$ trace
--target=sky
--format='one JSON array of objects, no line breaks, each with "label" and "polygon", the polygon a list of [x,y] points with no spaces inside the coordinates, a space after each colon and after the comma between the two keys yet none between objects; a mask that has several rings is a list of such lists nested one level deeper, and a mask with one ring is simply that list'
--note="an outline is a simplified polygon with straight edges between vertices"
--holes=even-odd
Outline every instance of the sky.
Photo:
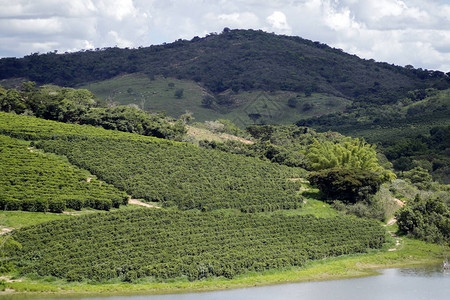
[{"label": "sky", "polygon": [[297,36],[329,45],[360,57],[402,66],[411,65],[417,68],[450,72],[450,0],[227,0],[0,0],[0,57],[21,57],[34,53],[47,53],[55,50],[59,53],[116,46],[133,48],[172,42],[180,38],[189,40],[196,36],[202,37],[213,32],[219,33],[226,27],[233,29],[258,29],[279,34]]}]

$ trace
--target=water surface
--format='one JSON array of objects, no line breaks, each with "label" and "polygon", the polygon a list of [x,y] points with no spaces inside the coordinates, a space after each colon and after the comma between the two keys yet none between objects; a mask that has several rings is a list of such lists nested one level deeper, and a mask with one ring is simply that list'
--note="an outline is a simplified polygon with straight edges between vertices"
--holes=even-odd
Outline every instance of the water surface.
[{"label": "water surface", "polygon": [[267,300],[277,299],[288,300],[322,300],[326,299],[347,300],[370,300],[374,299],[393,300],[437,300],[450,299],[450,271],[442,271],[441,265],[430,267],[380,270],[381,275],[361,278],[313,282],[296,283],[257,287],[246,288],[209,292],[180,294],[137,296],[127,296],[80,298],[71,298],[69,299],[98,300],[208,300]]}]

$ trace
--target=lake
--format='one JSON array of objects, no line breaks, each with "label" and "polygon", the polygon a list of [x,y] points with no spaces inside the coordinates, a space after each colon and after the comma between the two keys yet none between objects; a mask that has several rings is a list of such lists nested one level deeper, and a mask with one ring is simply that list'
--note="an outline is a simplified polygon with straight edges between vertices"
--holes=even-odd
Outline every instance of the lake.
[{"label": "lake", "polygon": [[416,300],[450,299],[450,270],[442,271],[441,265],[429,267],[379,270],[380,275],[361,278],[325,281],[319,282],[308,282],[246,288],[209,292],[165,295],[129,296],[78,298],[85,300],[202,300],[220,300],[230,299],[237,300],[294,299],[298,300],[333,299],[342,300],[361,299],[368,300],[375,299]]}]

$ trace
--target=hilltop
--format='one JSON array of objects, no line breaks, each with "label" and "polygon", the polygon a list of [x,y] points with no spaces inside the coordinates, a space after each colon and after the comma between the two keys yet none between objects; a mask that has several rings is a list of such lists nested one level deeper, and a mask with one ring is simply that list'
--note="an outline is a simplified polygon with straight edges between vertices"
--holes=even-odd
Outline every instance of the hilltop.
[{"label": "hilltop", "polygon": [[[20,58],[6,58],[0,60],[0,79],[26,78],[41,84],[55,84],[63,86],[77,86],[92,87],[94,92],[103,98],[126,104],[133,103],[151,110],[164,110],[176,118],[187,109],[200,121],[217,119],[219,114],[230,120],[241,120],[244,125],[255,123],[293,123],[301,119],[341,112],[351,104],[356,108],[363,104],[373,106],[396,103],[400,98],[406,97],[409,90],[440,89],[450,88],[449,75],[442,72],[403,67],[362,59],[326,45],[297,37],[280,35],[252,30],[230,30],[226,28],[221,34],[210,34],[203,38],[195,37],[190,40],[178,40],[172,43],[134,49],[108,48],[61,54],[55,52],[44,54],[34,54]],[[185,90],[179,97],[172,96],[179,89]],[[167,93],[168,86],[174,89]],[[126,74],[135,76],[130,79]],[[245,115],[239,112],[245,109]]]}]

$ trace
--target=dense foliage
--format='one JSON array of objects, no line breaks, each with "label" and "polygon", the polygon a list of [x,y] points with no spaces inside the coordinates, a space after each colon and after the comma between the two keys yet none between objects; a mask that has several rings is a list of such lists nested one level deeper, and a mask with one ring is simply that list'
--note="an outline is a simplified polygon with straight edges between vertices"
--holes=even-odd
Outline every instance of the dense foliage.
[{"label": "dense foliage", "polygon": [[0,111],[13,112],[20,114],[34,115],[36,117],[68,123],[87,124],[95,126],[100,126],[106,129],[116,130],[150,136],[155,136],[160,138],[179,139],[185,134],[184,122],[178,121],[172,125],[162,114],[152,114],[141,110],[136,107],[119,106],[117,107],[106,107],[103,102],[95,98],[95,96],[87,90],[81,89],[61,88],[53,86],[45,86],[37,88],[33,82],[25,82],[22,86],[22,90],[0,88]]},{"label": "dense foliage", "polygon": [[398,225],[401,232],[408,234],[425,241],[439,243],[446,243],[450,244],[450,214],[449,203],[437,197],[433,196],[422,199],[418,194],[413,201],[408,202],[408,204],[397,212]]},{"label": "dense foliage", "polygon": [[221,208],[236,208],[246,212],[269,211],[280,209],[294,209],[301,206],[302,198],[296,194],[300,184],[288,179],[301,177],[299,170],[289,168],[241,156],[206,150],[187,144],[170,144],[163,142],[131,142],[99,138],[83,140],[48,140],[37,143],[38,147],[50,152],[66,155],[71,163],[90,171],[104,180],[129,193],[134,197],[152,201],[161,201],[165,206],[175,205],[183,209],[196,208],[206,210]]},{"label": "dense foliage", "polygon": [[118,278],[127,281],[149,276],[162,279],[186,276],[191,280],[214,276],[233,277],[248,270],[261,271],[267,269],[303,265],[308,259],[317,259],[345,254],[363,252],[370,248],[380,248],[385,240],[385,231],[376,222],[348,217],[339,217],[324,219],[319,219],[312,216],[298,216],[241,214],[233,215],[218,212],[206,213],[143,209],[128,211],[122,211],[77,217],[64,221],[54,221],[44,224],[26,228],[14,233],[12,237],[21,244],[22,248],[8,253],[9,257],[14,259],[23,274],[30,273],[41,275],[49,275],[74,281],[86,279],[97,281]]},{"label": "dense foliage", "polygon": [[74,86],[81,83],[103,80],[125,73],[145,72],[151,77],[158,75],[195,80],[216,94],[228,90],[235,92],[242,90],[262,89],[267,91],[282,90],[301,92],[309,95],[313,92],[323,92],[358,99],[363,102],[389,103],[407,94],[407,91],[424,87],[449,88],[448,75],[442,72],[400,67],[383,63],[376,63],[372,60],[363,60],[354,55],[349,55],[338,49],[334,49],[318,42],[314,42],[297,37],[282,36],[253,30],[232,30],[226,29],[220,34],[210,34],[204,38],[194,37],[191,41],[179,40],[173,43],[136,49],[109,48],[100,50],[60,54],[54,52],[41,55],[36,53],[22,58],[5,58],[0,60],[0,79],[15,77],[25,77],[40,83],[52,83],[65,86]]},{"label": "dense foliage", "polygon": [[450,145],[450,126],[445,126],[433,127],[428,134],[419,134],[408,138],[404,138],[387,143],[385,151],[386,155],[393,163],[395,168],[400,171],[409,171],[416,168],[420,168],[424,169],[432,175],[434,179],[444,183],[450,184],[450,157],[449,153]]},{"label": "dense foliage", "polygon": [[[379,129],[401,128],[405,130],[410,129],[410,125],[427,125],[444,121],[448,115],[450,108],[450,90],[424,89],[410,91],[403,97],[394,98],[391,103],[380,105],[375,103],[355,101],[350,105],[341,113],[324,115],[296,122],[298,126],[311,126],[321,131],[328,130],[337,130],[344,134],[352,133],[357,134],[358,130],[368,130],[375,131]],[[388,136],[378,135],[374,137],[368,136],[366,137],[372,141],[389,141],[392,137]],[[415,132],[405,132],[404,135],[409,136]],[[417,94],[421,94],[420,98]]]},{"label": "dense foliage", "polygon": [[128,202],[128,196],[110,185],[92,178],[88,179],[81,170],[73,168],[70,164],[62,162],[51,156],[35,152],[32,148],[27,148],[27,144],[22,143],[15,139],[0,135],[0,210],[16,210],[62,212],[65,208],[78,209],[85,207],[91,207],[97,209],[108,210],[112,207],[117,207]]},{"label": "dense foliage", "polygon": [[363,137],[371,143],[380,143],[386,155],[393,163],[396,170],[402,172],[418,167],[426,169],[431,173],[434,179],[444,183],[450,183],[450,162],[448,153],[450,136],[450,90],[440,91],[429,89],[409,92],[407,97],[398,99],[394,105],[386,105],[378,107],[366,105],[357,108],[355,103],[340,115],[329,115],[297,122],[297,126],[313,126],[317,131],[332,130],[339,131],[340,133],[354,137]]},{"label": "dense foliage", "polygon": [[79,138],[84,136],[89,137],[105,137],[113,139],[120,139],[132,141],[147,141],[162,140],[152,137],[105,129],[88,125],[68,124],[60,122],[45,120],[30,116],[1,112],[0,110],[0,134],[8,135],[20,139],[28,140],[53,139],[68,139]]},{"label": "dense foliage", "polygon": [[[250,156],[293,167],[299,167],[311,169],[311,165],[309,160],[306,155],[311,144],[316,140],[321,142],[328,141],[336,142],[345,138],[343,136],[334,132],[319,133],[312,129],[304,127],[298,127],[294,125],[251,125],[246,130],[253,140],[253,144],[239,142],[231,140],[222,143],[214,141],[200,141],[199,146],[211,149],[217,149],[226,152]],[[242,131],[237,133],[243,135]]]},{"label": "dense foliage", "polygon": [[44,140],[36,142],[36,146],[50,152],[66,155],[71,163],[88,170],[102,179],[138,198],[142,198],[151,201],[161,201],[167,206],[175,205],[183,209],[197,208],[203,210],[210,210],[218,208],[235,208],[247,212],[270,211],[281,209],[292,209],[300,207],[303,200],[297,192],[301,184],[291,179],[300,177],[306,172],[299,168],[290,168],[252,158],[199,148],[193,145],[154,138],[105,130],[92,127],[85,127],[54,122],[29,117],[0,113],[0,132],[25,139]]},{"label": "dense foliage", "polygon": [[360,169],[332,168],[311,173],[308,178],[312,185],[317,186],[327,199],[336,199],[341,200],[345,203],[354,203],[358,201],[367,199],[369,195],[373,195],[379,190],[380,186],[384,181],[378,174],[368,171]]}]

